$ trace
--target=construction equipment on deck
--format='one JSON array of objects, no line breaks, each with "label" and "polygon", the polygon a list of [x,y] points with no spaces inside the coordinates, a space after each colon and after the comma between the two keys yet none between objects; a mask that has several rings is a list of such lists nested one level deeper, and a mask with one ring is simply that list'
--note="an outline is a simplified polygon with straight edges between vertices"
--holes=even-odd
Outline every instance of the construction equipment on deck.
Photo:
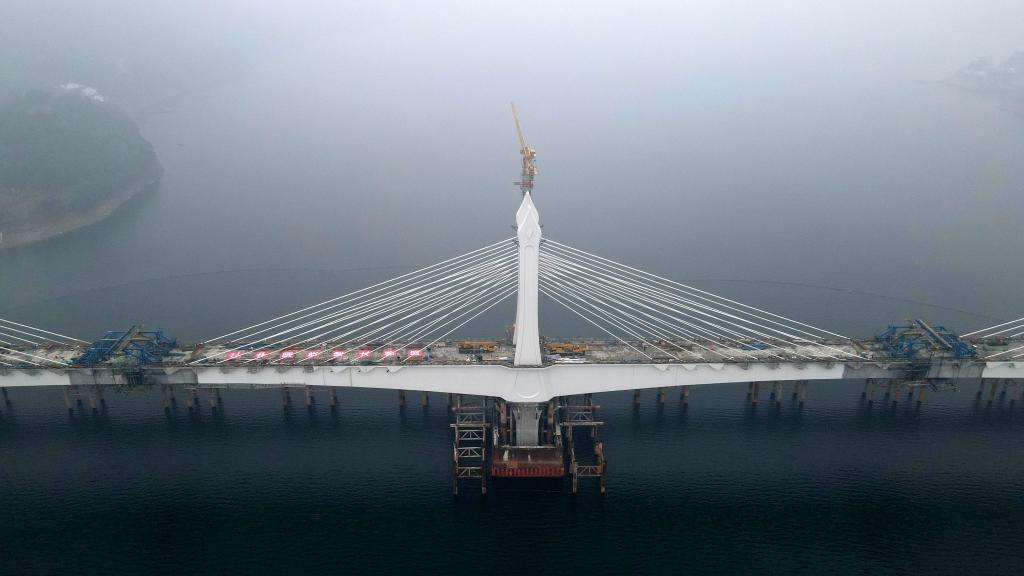
[{"label": "construction equipment on deck", "polygon": [[975,357],[977,353],[974,347],[962,340],[944,327],[939,325],[931,326],[921,318],[909,320],[908,325],[891,325],[875,338],[891,356],[910,359],[915,358],[921,353],[936,353],[947,354],[960,358]]},{"label": "construction equipment on deck", "polygon": [[458,344],[458,349],[460,353],[471,354],[489,353],[494,352],[497,348],[498,343],[495,341],[460,341]]},{"label": "construction equipment on deck", "polygon": [[546,342],[545,345],[546,349],[549,354],[556,354],[561,356],[576,357],[585,355],[587,351],[587,344],[568,342]]},{"label": "construction equipment on deck", "polygon": [[178,344],[174,339],[167,337],[160,331],[144,331],[142,325],[134,325],[127,331],[109,331],[100,339],[95,342],[74,362],[79,365],[93,366],[112,358],[121,357],[129,363],[141,365],[146,364],[156,364],[162,362],[164,357],[182,354],[171,350]]}]

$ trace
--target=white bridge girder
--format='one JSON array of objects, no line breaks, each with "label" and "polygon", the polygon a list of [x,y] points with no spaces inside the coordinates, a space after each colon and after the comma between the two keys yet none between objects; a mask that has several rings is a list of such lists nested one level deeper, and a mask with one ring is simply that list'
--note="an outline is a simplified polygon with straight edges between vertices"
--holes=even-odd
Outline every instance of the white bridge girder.
[{"label": "white bridge girder", "polygon": [[[155,384],[196,384],[201,386],[258,387],[287,386],[324,386],[385,389],[493,396],[511,402],[537,403],[561,396],[640,389],[747,382],[859,379],[868,378],[903,377],[903,365],[865,363],[770,363],[732,364],[710,363],[654,364],[571,364],[529,368],[520,368],[498,365],[322,366],[263,367],[253,370],[243,367],[185,367],[147,370],[148,382]],[[126,384],[124,377],[109,369],[0,369],[0,387],[29,387]],[[1024,380],[1024,362],[982,362],[960,372],[960,377],[971,378]]]},{"label": "white bridge girder", "polygon": [[639,364],[557,365],[533,368],[519,368],[496,365],[457,365],[316,367],[312,371],[307,368],[265,369],[254,372],[208,368],[196,368],[198,384],[213,385],[240,383],[263,385],[301,385],[391,389],[491,396],[515,403],[540,403],[561,396],[639,389],[738,382],[843,379],[845,367],[841,364],[800,364],[756,365],[710,364]]}]

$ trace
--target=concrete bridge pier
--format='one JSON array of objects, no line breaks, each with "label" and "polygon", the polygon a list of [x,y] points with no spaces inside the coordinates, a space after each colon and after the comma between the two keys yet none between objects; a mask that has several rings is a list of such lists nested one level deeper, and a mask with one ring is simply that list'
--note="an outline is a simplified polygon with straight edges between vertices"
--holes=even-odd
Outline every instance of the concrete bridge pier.
[{"label": "concrete bridge pier", "polygon": [[980,399],[984,393],[985,381],[986,380],[983,379],[979,380],[979,385],[976,397]]},{"label": "concrete bridge pier", "polygon": [[514,445],[531,447],[540,445],[540,419],[542,411],[540,404],[536,403],[509,403],[511,410],[515,433]]},{"label": "concrete bridge pier", "polygon": [[337,408],[337,388],[333,386],[329,386],[329,406],[332,410]]},{"label": "concrete bridge pier", "polygon": [[779,381],[773,382],[773,387],[771,397],[774,402],[776,406],[781,406],[783,393],[783,382]]},{"label": "concrete bridge pier", "polygon": [[799,402],[801,406],[803,405],[806,397],[806,390],[807,380],[796,380],[793,385],[792,399]]},{"label": "concrete bridge pier", "polygon": [[683,406],[688,406],[689,401],[690,387],[686,385],[681,387],[681,399]]},{"label": "concrete bridge pier", "polygon": [[429,392],[425,391],[424,390],[421,394],[421,407],[426,408],[429,406]]},{"label": "concrete bridge pier", "polygon": [[98,384],[88,389],[89,401],[91,411],[95,413],[98,409],[98,397],[100,393]]},{"label": "concrete bridge pier", "polygon": [[212,412],[216,412],[220,408],[222,403],[220,395],[220,388],[209,388],[208,391],[208,400],[210,404]]},{"label": "concrete bridge pier", "polygon": [[639,389],[635,389],[634,392],[633,399],[633,403],[635,407],[639,407],[640,403],[640,396],[641,394]]},{"label": "concrete bridge pier", "polygon": [[291,405],[290,398],[290,394],[288,389],[285,385],[281,387],[282,404],[283,408],[287,408]]},{"label": "concrete bridge pier", "polygon": [[312,408],[313,404],[315,403],[315,399],[312,392],[312,387],[307,384],[304,388],[305,404],[307,408]]},{"label": "concrete bridge pier", "polygon": [[992,379],[991,382],[989,395],[987,403],[988,405],[992,404],[995,398],[999,381],[998,379]]},{"label": "concrete bridge pier", "polygon": [[759,382],[751,382],[751,386],[749,396],[751,405],[757,405],[759,401]]},{"label": "concrete bridge pier", "polygon": [[405,390],[398,390],[399,407],[403,409],[406,405],[406,401]]},{"label": "concrete bridge pier", "polygon": [[70,386],[63,386],[63,398],[65,407],[69,414],[73,414],[73,405],[71,399],[71,393]]},{"label": "concrete bridge pier", "polygon": [[666,397],[665,393],[664,388],[658,388],[658,395],[657,400],[659,405],[664,405]]},{"label": "concrete bridge pier", "polygon": [[2,395],[5,406],[11,406],[11,403],[8,394],[7,388],[5,387],[0,387],[0,395]]}]

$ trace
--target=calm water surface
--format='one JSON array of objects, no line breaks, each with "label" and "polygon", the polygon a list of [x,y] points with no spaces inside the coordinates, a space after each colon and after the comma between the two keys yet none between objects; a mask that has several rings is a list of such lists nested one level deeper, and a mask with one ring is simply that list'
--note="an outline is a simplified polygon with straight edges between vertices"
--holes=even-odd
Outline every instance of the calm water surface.
[{"label": "calm water surface", "polygon": [[523,491],[499,486],[484,499],[469,482],[458,497],[450,496],[450,448],[444,396],[435,395],[426,410],[412,402],[403,410],[392,392],[343,390],[336,413],[326,406],[281,408],[278,391],[228,391],[219,415],[205,405],[193,416],[182,406],[166,416],[156,393],[108,394],[106,411],[65,414],[59,390],[15,391],[0,423],[3,574],[98,573],[381,573],[395,571],[454,573],[469,569],[498,573],[580,570],[608,575],[633,572],[750,573],[1019,574],[1024,568],[1024,461],[1020,457],[1024,418],[1004,400],[976,402],[974,388],[931,394],[920,408],[901,402],[895,407],[863,404],[860,383],[812,384],[807,405],[746,406],[744,385],[696,389],[686,409],[673,397],[660,409],[650,393],[636,410],[630,393],[598,395],[610,470],[606,496],[585,482],[577,498],[553,491]]}]

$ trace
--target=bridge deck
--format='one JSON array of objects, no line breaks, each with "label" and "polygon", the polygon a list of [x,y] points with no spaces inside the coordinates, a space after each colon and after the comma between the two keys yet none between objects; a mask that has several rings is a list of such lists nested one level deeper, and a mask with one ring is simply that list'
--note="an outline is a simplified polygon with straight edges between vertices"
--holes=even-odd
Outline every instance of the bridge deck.
[{"label": "bridge deck", "polygon": [[[513,365],[515,346],[498,343],[489,351],[465,350],[455,341],[446,341],[424,348],[418,342],[371,343],[361,346],[322,344],[316,346],[279,344],[272,347],[248,346],[196,346],[176,348],[159,363],[150,364],[145,367],[209,367],[389,365]],[[814,362],[907,362],[907,358],[894,358],[875,340],[823,340],[796,344],[772,341],[772,348],[759,349],[757,341],[740,344],[711,340],[672,341],[660,340],[653,343],[576,339],[569,342],[585,347],[584,353],[571,355],[545,354],[543,365],[572,364],[671,364]],[[82,367],[77,363],[87,347],[51,344],[46,346],[17,348],[30,361],[22,361],[17,357],[6,357],[0,369],[33,368],[42,362],[47,368]],[[974,343],[978,360],[1024,344],[1024,338]],[[111,369],[127,369],[134,366],[129,358],[117,356],[92,366]]]}]

